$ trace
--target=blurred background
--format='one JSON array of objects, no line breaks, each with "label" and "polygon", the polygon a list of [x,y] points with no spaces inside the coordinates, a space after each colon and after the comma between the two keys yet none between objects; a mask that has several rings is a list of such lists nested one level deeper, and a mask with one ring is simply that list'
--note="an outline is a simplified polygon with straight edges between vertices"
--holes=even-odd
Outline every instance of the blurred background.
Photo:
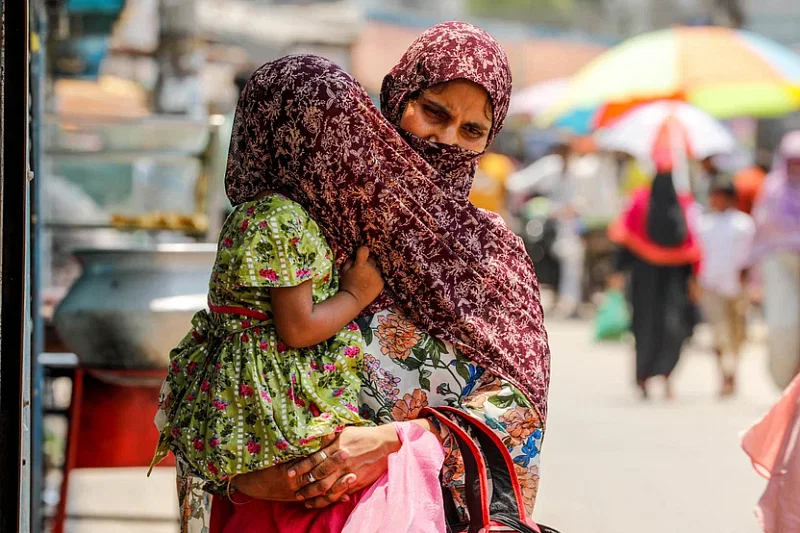
[{"label": "blurred background", "polygon": [[[616,250],[607,232],[637,187],[648,185],[665,156],[678,184],[707,209],[710,184],[724,178],[737,187],[744,212],[750,210],[784,133],[800,127],[800,2],[789,0],[21,0],[0,5],[4,15],[4,173],[24,169],[33,180],[6,187],[3,196],[3,386],[4,464],[18,474],[17,492],[0,497],[4,517],[17,517],[22,531],[95,532],[178,531],[174,472],[168,461],[145,478],[157,435],[152,421],[169,351],[185,333],[193,313],[204,306],[216,235],[230,208],[222,187],[233,109],[246,78],[263,62],[294,52],[327,56],[353,74],[376,100],[383,77],[422,30],[440,21],[459,19],[479,24],[503,43],[513,67],[514,91],[508,124],[480,165],[471,198],[474,204],[500,213],[525,242],[542,285],[553,355],[553,386],[537,519],[569,533],[758,532],[752,509],[764,487],[739,449],[737,433],[763,413],[779,394],[780,386],[767,370],[771,353],[759,275],[748,278],[747,343],[742,353],[736,395],[721,402],[709,328],[699,319],[676,375],[676,400],[642,403],[635,394],[629,319],[607,335],[598,313],[606,301]],[[782,346],[800,353],[796,340]]]}]

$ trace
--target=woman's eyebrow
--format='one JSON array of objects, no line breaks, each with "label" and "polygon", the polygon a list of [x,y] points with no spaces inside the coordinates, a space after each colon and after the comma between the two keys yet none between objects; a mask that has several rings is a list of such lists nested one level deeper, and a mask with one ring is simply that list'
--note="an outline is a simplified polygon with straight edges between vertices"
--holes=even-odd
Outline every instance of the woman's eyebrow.
[{"label": "woman's eyebrow", "polygon": [[451,110],[444,105],[431,99],[431,98],[427,96],[422,96],[425,103],[435,108],[439,111],[448,115],[448,116],[452,116]]}]

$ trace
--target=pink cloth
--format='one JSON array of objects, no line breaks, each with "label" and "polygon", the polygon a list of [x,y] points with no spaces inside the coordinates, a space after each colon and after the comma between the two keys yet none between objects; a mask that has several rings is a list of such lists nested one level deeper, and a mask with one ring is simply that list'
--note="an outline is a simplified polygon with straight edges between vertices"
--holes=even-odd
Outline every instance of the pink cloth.
[{"label": "pink cloth", "polygon": [[800,376],[797,376],[785,390],[782,396],[766,415],[743,435],[742,440],[743,449],[750,457],[754,467],[758,473],[770,481],[759,502],[756,511],[764,533],[800,533],[800,447],[800,407]]},{"label": "pink cloth", "polygon": [[301,503],[285,502],[271,502],[258,500],[242,505],[233,505],[221,498],[215,498],[212,510],[210,533],[446,533],[442,494],[439,478],[444,459],[444,451],[437,437],[411,422],[393,424],[403,444],[399,452],[389,456],[387,472],[370,487],[352,496],[350,502],[336,504],[320,510],[308,510]]}]

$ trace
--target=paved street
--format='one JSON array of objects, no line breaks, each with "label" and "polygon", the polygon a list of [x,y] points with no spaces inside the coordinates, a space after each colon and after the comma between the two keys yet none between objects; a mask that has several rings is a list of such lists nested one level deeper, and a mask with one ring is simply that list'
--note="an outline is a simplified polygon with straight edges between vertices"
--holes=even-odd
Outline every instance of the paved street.
[{"label": "paved street", "polygon": [[536,519],[568,533],[757,533],[759,529],[752,510],[765,484],[755,473],[739,446],[738,433],[765,412],[777,396],[766,376],[763,348],[755,343],[748,348],[740,372],[740,393],[736,399],[722,402],[716,398],[717,377],[711,354],[704,349],[702,330],[695,344],[685,354],[676,373],[677,400],[670,404],[658,399],[645,403],[633,393],[633,357],[629,345],[592,343],[590,323],[562,322],[548,324],[553,355],[548,432],[544,441],[542,481]]}]

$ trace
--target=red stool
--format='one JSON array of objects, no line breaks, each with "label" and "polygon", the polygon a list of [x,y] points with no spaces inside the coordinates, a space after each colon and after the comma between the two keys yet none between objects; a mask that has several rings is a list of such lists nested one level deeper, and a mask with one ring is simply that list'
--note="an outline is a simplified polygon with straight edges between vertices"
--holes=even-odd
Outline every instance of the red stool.
[{"label": "red stool", "polygon": [[[166,375],[166,370],[100,370],[76,368],[74,372],[70,410],[70,418],[60,499],[53,522],[53,533],[63,533],[64,527],[70,474],[73,469],[98,468],[149,467],[159,435],[153,421],[157,410],[161,383]],[[159,466],[175,466],[174,458],[171,454]]]}]

